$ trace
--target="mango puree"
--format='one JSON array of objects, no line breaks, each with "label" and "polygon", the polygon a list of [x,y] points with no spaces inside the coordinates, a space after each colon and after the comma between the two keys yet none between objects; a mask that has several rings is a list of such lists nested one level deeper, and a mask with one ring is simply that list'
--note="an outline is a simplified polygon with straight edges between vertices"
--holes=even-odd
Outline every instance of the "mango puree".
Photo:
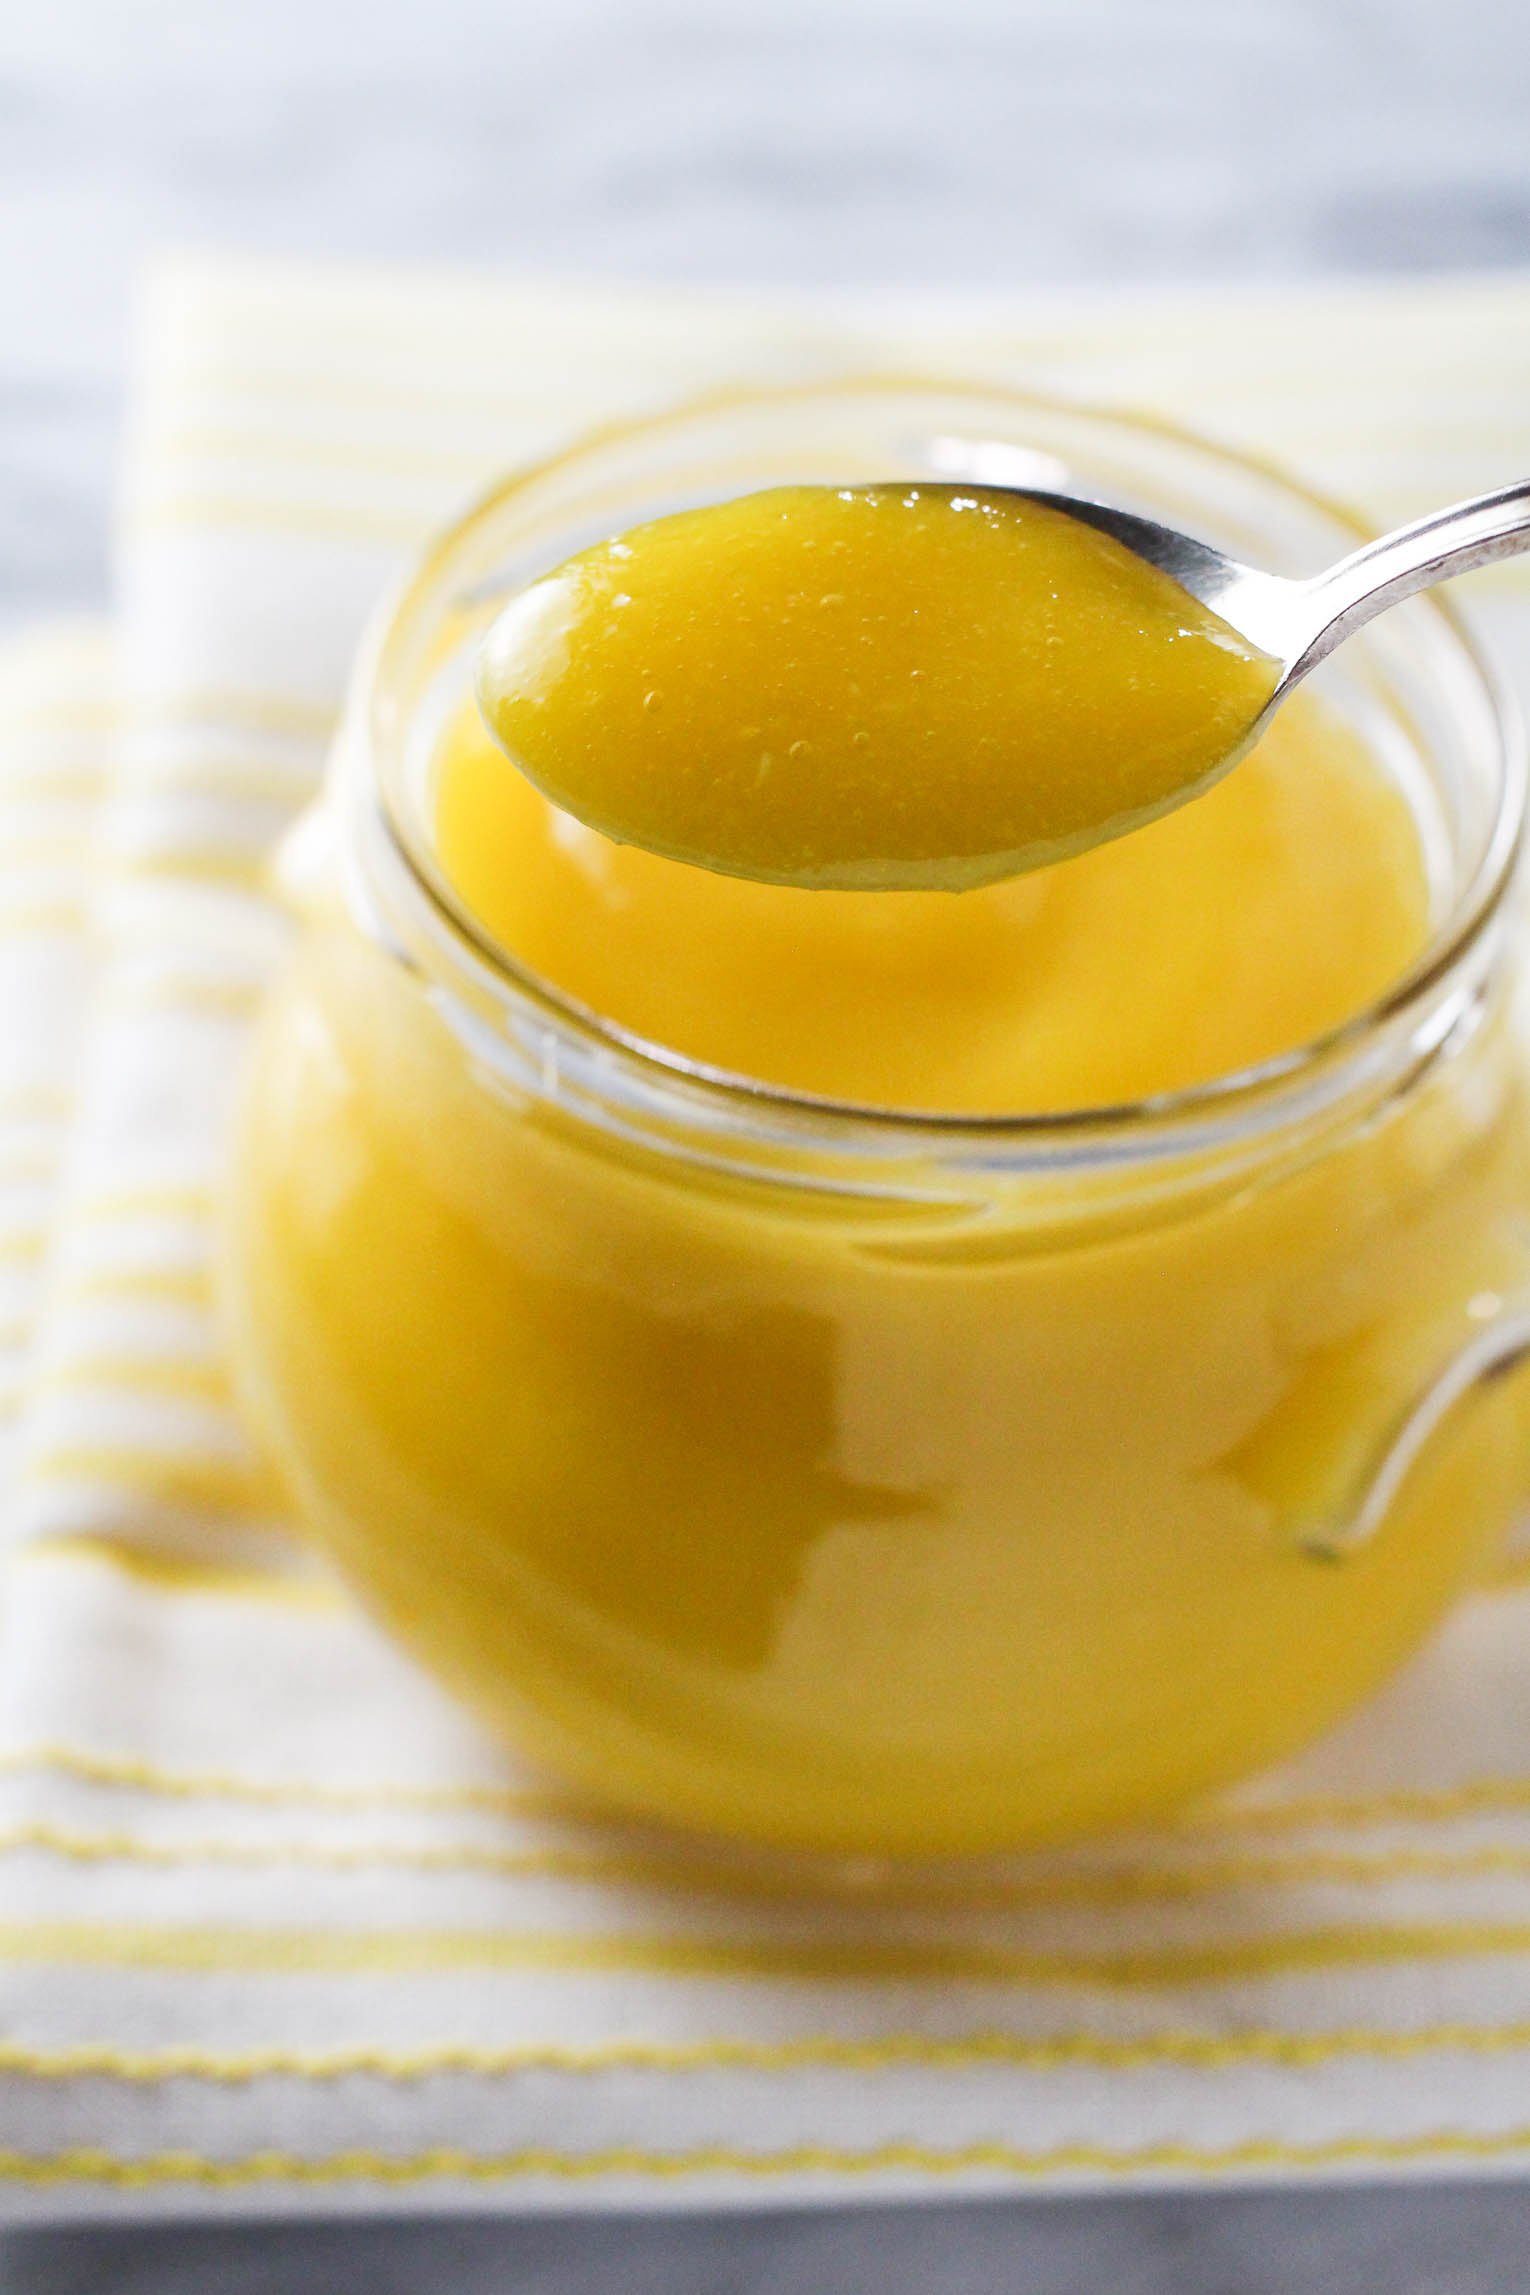
[{"label": "mango puree", "polygon": [[1145,822],[1184,800],[1243,754],[1279,669],[1167,575],[1087,523],[1015,492],[923,484],[778,487],[659,518],[578,554],[513,597],[482,642],[476,680],[485,717],[509,756],[557,805],[607,836],[730,874],[811,888],[960,890],[1054,862]]},{"label": "mango puree", "polygon": [[[572,1104],[556,1073],[499,1084],[426,984],[323,903],[262,1023],[239,1132],[231,1278],[249,1392],[317,1535],[393,1631],[511,1742],[600,1799],[684,1825],[829,1852],[968,1852],[1081,1832],[1169,1807],[1287,1751],[1349,1707],[1413,1646],[1489,1551],[1522,1494],[1525,1449],[1513,1380],[1457,1412],[1369,1543],[1332,1558],[1370,1463],[1421,1389],[1525,1276],[1530,1163],[1519,1056],[1497,998],[1418,1077],[1237,1152],[1206,1149],[1133,1172],[1016,1173],[1000,1155],[825,1158],[826,1185],[790,1183],[720,1130],[653,1132]],[[558,812],[508,768],[464,702],[434,768],[441,865],[513,957],[620,1023],[705,1060],[805,1090],[906,1109],[1049,1111],[1172,1089],[1290,1048],[1359,1009],[1418,952],[1428,924],[1424,865],[1407,806],[1356,737],[1299,695],[1239,770],[1185,811],[1048,872],[962,895],[810,893],[730,880],[612,844]]]}]

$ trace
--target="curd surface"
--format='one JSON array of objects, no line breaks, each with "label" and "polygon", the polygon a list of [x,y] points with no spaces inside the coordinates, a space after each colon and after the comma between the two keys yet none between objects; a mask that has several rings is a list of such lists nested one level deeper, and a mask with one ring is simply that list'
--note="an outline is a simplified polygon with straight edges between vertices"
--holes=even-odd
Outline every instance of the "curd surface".
[{"label": "curd surface", "polygon": [[554,806],[506,761],[466,697],[444,738],[433,770],[438,849],[447,876],[498,941],[521,962],[620,1026],[711,1065],[819,1095],[910,1110],[1027,1113],[1116,1104],[1229,1074],[1313,1040],[1361,1009],[1420,953],[1430,924],[1426,866],[1413,816],[1369,749],[1310,692],[1295,694],[1242,765],[1191,806],[1062,864],[967,892],[813,892],[721,876],[608,841]]}]

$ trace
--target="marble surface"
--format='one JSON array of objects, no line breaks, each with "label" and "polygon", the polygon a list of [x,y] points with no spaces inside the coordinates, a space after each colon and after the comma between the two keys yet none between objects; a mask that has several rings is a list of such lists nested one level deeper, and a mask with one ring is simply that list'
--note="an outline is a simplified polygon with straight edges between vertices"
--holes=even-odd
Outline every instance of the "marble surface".
[{"label": "marble surface", "polygon": [[1530,2192],[1505,2185],[1305,2195],[1229,2194],[1151,2199],[1053,2200],[771,2216],[440,2224],[408,2223],[178,2229],[125,2235],[99,2231],[28,2234],[9,2241],[0,2270],[3,2295],[334,2295],[620,2295],[1521,2295],[1530,2279]]},{"label": "marble surface", "polygon": [[1050,0],[371,0],[12,0],[0,5],[0,617],[105,595],[105,522],[133,272],[146,249],[170,241],[461,258],[669,278],[994,283],[1105,277],[1165,278],[1506,264],[1530,256],[1530,16],[1514,0]]},{"label": "marble surface", "polygon": [[[1510,0],[1049,0],[370,0],[0,0],[0,623],[106,599],[108,508],[135,268],[156,244],[214,242],[299,252],[452,257],[629,277],[1022,286],[1027,282],[1414,270],[1530,263],[1530,11]],[[83,2295],[99,2289],[213,2295],[448,2288],[465,2295],[1098,2295],[1505,2295],[1530,2283],[1530,2188],[1511,2185],[992,2204],[958,2209],[666,2221],[33,2233],[0,2242],[0,2295]]]}]

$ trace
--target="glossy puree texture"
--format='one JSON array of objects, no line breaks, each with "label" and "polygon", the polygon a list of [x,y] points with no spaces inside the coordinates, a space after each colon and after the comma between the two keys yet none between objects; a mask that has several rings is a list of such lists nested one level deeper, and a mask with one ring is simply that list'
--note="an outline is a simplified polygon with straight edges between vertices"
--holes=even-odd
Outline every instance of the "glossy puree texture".
[{"label": "glossy puree texture", "polygon": [[1143,822],[1183,799],[1242,752],[1279,670],[1168,577],[1090,526],[1014,493],[910,484],[775,489],[659,519],[578,555],[513,599],[484,640],[477,673],[483,713],[508,755],[558,805],[613,839],[738,876],[816,888],[963,888],[1038,867]]},{"label": "glossy puree texture", "polygon": [[[1375,1537],[1342,1559],[1314,1559],[1314,1530],[1344,1528],[1379,1444],[1530,1271],[1530,1139],[1517,1038],[1490,996],[1410,1082],[1256,1140],[1113,1171],[1082,1160],[1041,1174],[1000,1154],[860,1151],[818,1119],[823,1146],[783,1159],[671,1095],[651,1120],[634,1096],[601,1104],[601,1056],[586,1046],[570,1079],[526,1020],[500,1076],[490,1029],[375,942],[322,884],[292,966],[263,1016],[239,1130],[228,1284],[246,1390],[316,1534],[396,1635],[512,1743],[595,1797],[687,1826],[833,1852],[965,1852],[1084,1832],[1177,1804],[1310,1738],[1399,1662],[1481,1563],[1523,1491],[1523,1393],[1508,1379],[1450,1421]],[[438,867],[508,957],[627,1028],[715,1065],[816,1093],[903,1109],[1053,1111],[1175,1089],[1290,1049],[1355,1014],[1418,955],[1431,925],[1424,859],[1408,806],[1360,740],[1302,692],[1236,770],[1192,806],[1051,869],[964,893],[805,891],[700,871],[597,835],[508,769],[465,694],[433,756]],[[621,763],[677,764],[660,808],[700,802],[686,724],[736,722],[729,617],[713,645],[697,576],[693,620],[668,634],[663,706],[627,726],[620,649],[552,704],[594,737],[613,709]],[[1127,725],[1180,723],[1207,666],[1248,672],[1205,635],[1151,648],[1187,674],[1161,708],[1108,661],[1077,719],[1111,734],[1129,802],[1146,790]],[[925,698],[896,712],[909,768],[988,726],[1014,664],[985,652],[1009,605],[962,624],[915,666],[967,659],[989,698],[953,693],[963,736]],[[844,514],[933,552],[1000,575],[1015,537],[942,503],[933,525],[855,497]],[[898,692],[912,621],[893,617],[885,661],[868,642],[862,695]],[[882,854],[923,849],[867,785]],[[827,728],[844,656],[836,640],[814,691]],[[908,559],[907,616],[941,590]],[[1060,772],[1058,822],[1077,818],[1072,772]]]},{"label": "glossy puree texture", "polygon": [[1425,938],[1429,894],[1413,818],[1367,748],[1310,694],[1295,694],[1242,765],[1195,804],[1064,864],[965,893],[815,893],[721,877],[610,842],[555,808],[505,761],[466,699],[435,763],[437,840],[445,872],[496,939],[522,963],[629,1030],[706,1063],[820,1095],[899,1108],[972,1112],[1041,1112],[1117,1103],[1207,1080],[1282,1053],[1342,1022],[1406,968]]}]

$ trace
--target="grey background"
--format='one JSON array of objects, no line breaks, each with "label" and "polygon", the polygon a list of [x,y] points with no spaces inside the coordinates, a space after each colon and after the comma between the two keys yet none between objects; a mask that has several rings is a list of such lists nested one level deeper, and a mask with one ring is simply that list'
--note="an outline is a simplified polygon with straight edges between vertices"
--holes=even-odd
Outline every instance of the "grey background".
[{"label": "grey background", "polygon": [[0,617],[105,595],[104,531],[133,277],[144,250],[171,241],[467,259],[667,278],[1005,284],[1505,265],[1530,255],[1530,11],[1510,0],[0,0]]},{"label": "grey background", "polygon": [[[135,267],[150,247],[213,242],[310,253],[421,256],[662,279],[989,285],[1477,268],[1530,263],[1530,11],[1518,0],[824,0],[73,0],[0,0],[0,622],[106,600],[108,511]],[[666,2222],[41,2233],[0,2241],[0,2295],[156,2290],[581,2295],[1232,2295],[1492,2295],[1530,2286],[1530,2191],[1498,2186],[1079,2202],[1052,2200],[887,2212]]]}]

